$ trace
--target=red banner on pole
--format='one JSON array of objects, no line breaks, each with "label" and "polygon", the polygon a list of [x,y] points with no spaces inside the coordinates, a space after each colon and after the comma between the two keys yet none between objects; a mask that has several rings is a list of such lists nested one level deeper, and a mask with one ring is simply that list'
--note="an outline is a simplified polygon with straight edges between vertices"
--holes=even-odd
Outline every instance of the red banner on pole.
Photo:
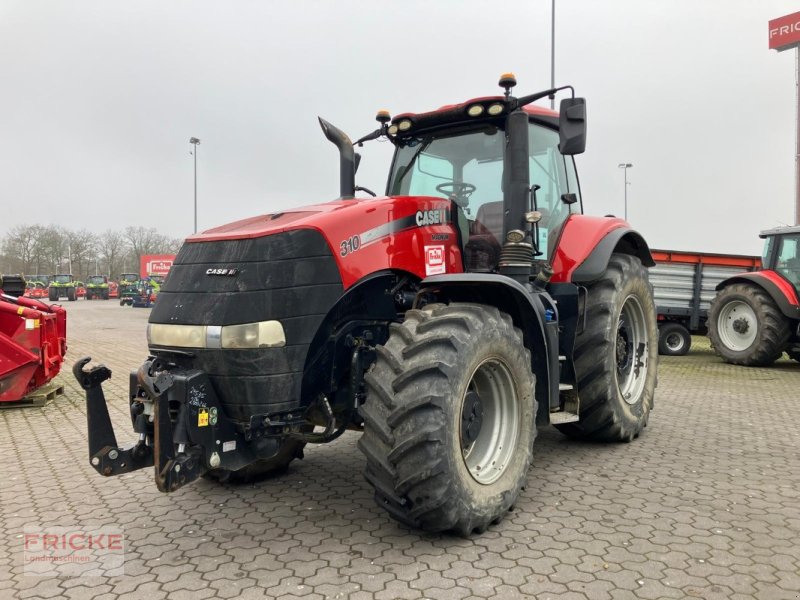
[{"label": "red banner on pole", "polygon": [[773,49],[781,51],[797,47],[800,43],[800,11],[792,14],[788,15],[769,21],[769,49]]}]

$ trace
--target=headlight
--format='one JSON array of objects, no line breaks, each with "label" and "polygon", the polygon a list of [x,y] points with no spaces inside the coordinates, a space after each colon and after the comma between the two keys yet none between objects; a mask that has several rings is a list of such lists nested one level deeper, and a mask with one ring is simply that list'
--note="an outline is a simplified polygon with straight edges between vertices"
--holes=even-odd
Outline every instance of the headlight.
[{"label": "headlight", "polygon": [[404,119],[398,123],[398,127],[400,131],[406,131],[410,129],[412,125],[411,121],[407,119]]},{"label": "headlight", "polygon": [[467,112],[470,117],[477,117],[481,115],[484,111],[484,107],[480,104],[476,104],[471,106],[467,110]]},{"label": "headlight", "polygon": [[198,348],[202,348],[206,347],[206,326],[186,325],[149,324],[147,334],[148,344],[163,346],[168,346]]},{"label": "headlight", "polygon": [[275,320],[239,325],[223,326],[221,333],[221,344],[223,348],[248,348],[281,347],[285,345],[285,334],[281,323]]},{"label": "headlight", "polygon": [[502,113],[505,107],[501,104],[497,103],[489,106],[488,111],[487,109],[488,114],[492,116],[496,116]]},{"label": "headlight", "polygon": [[226,348],[233,349],[283,347],[286,342],[285,334],[282,324],[278,321],[273,320],[254,323],[222,326],[159,324],[148,324],[147,337],[149,345],[159,346],[193,348]]}]

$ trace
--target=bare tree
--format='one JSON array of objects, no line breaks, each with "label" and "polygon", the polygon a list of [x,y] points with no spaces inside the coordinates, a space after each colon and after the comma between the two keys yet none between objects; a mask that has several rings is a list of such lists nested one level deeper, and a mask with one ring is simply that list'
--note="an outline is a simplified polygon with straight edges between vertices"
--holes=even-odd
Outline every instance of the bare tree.
[{"label": "bare tree", "polygon": [[16,257],[15,269],[23,273],[29,273],[32,267],[36,247],[38,238],[37,226],[24,225],[20,225],[15,227],[11,230],[3,243],[3,253],[11,257]]},{"label": "bare tree", "polygon": [[126,242],[122,235],[117,231],[107,230],[97,238],[97,247],[99,258],[103,261],[99,270],[110,277],[117,276],[121,270],[121,265],[126,248]]}]

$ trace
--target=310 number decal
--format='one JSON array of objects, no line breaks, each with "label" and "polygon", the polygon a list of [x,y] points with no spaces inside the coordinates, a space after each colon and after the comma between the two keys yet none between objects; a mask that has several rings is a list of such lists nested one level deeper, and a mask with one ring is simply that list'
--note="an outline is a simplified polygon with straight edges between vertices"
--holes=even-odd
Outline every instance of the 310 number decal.
[{"label": "310 number decal", "polygon": [[344,240],[340,244],[340,255],[344,257],[356,251],[360,248],[360,236],[356,235]]}]

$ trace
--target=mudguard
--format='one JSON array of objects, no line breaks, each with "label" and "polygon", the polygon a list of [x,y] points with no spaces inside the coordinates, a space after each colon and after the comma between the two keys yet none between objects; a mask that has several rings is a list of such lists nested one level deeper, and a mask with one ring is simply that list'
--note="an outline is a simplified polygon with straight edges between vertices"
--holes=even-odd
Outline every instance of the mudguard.
[{"label": "mudguard", "polygon": [[618,252],[637,256],[646,267],[656,266],[645,239],[623,219],[580,215],[572,215],[566,223],[561,234],[553,259],[553,283],[571,282],[580,283],[593,281],[599,279],[605,271],[612,254]]},{"label": "mudguard", "polygon": [[516,327],[521,328],[526,346],[531,350],[532,368],[536,378],[536,397],[539,403],[537,417],[537,424],[548,424],[550,407],[553,402],[558,402],[559,394],[558,359],[558,314],[556,304],[547,292],[530,290],[515,280],[503,275],[474,273],[430,276],[421,282],[415,305],[419,305],[421,298],[433,296],[438,301],[472,302],[490,305],[510,315]]},{"label": "mudguard", "polygon": [[736,283],[742,283],[758,285],[771,297],[784,315],[791,319],[800,320],[800,304],[796,291],[792,285],[775,272],[770,270],[765,270],[749,273],[743,273],[724,280],[715,287],[717,291]]}]

